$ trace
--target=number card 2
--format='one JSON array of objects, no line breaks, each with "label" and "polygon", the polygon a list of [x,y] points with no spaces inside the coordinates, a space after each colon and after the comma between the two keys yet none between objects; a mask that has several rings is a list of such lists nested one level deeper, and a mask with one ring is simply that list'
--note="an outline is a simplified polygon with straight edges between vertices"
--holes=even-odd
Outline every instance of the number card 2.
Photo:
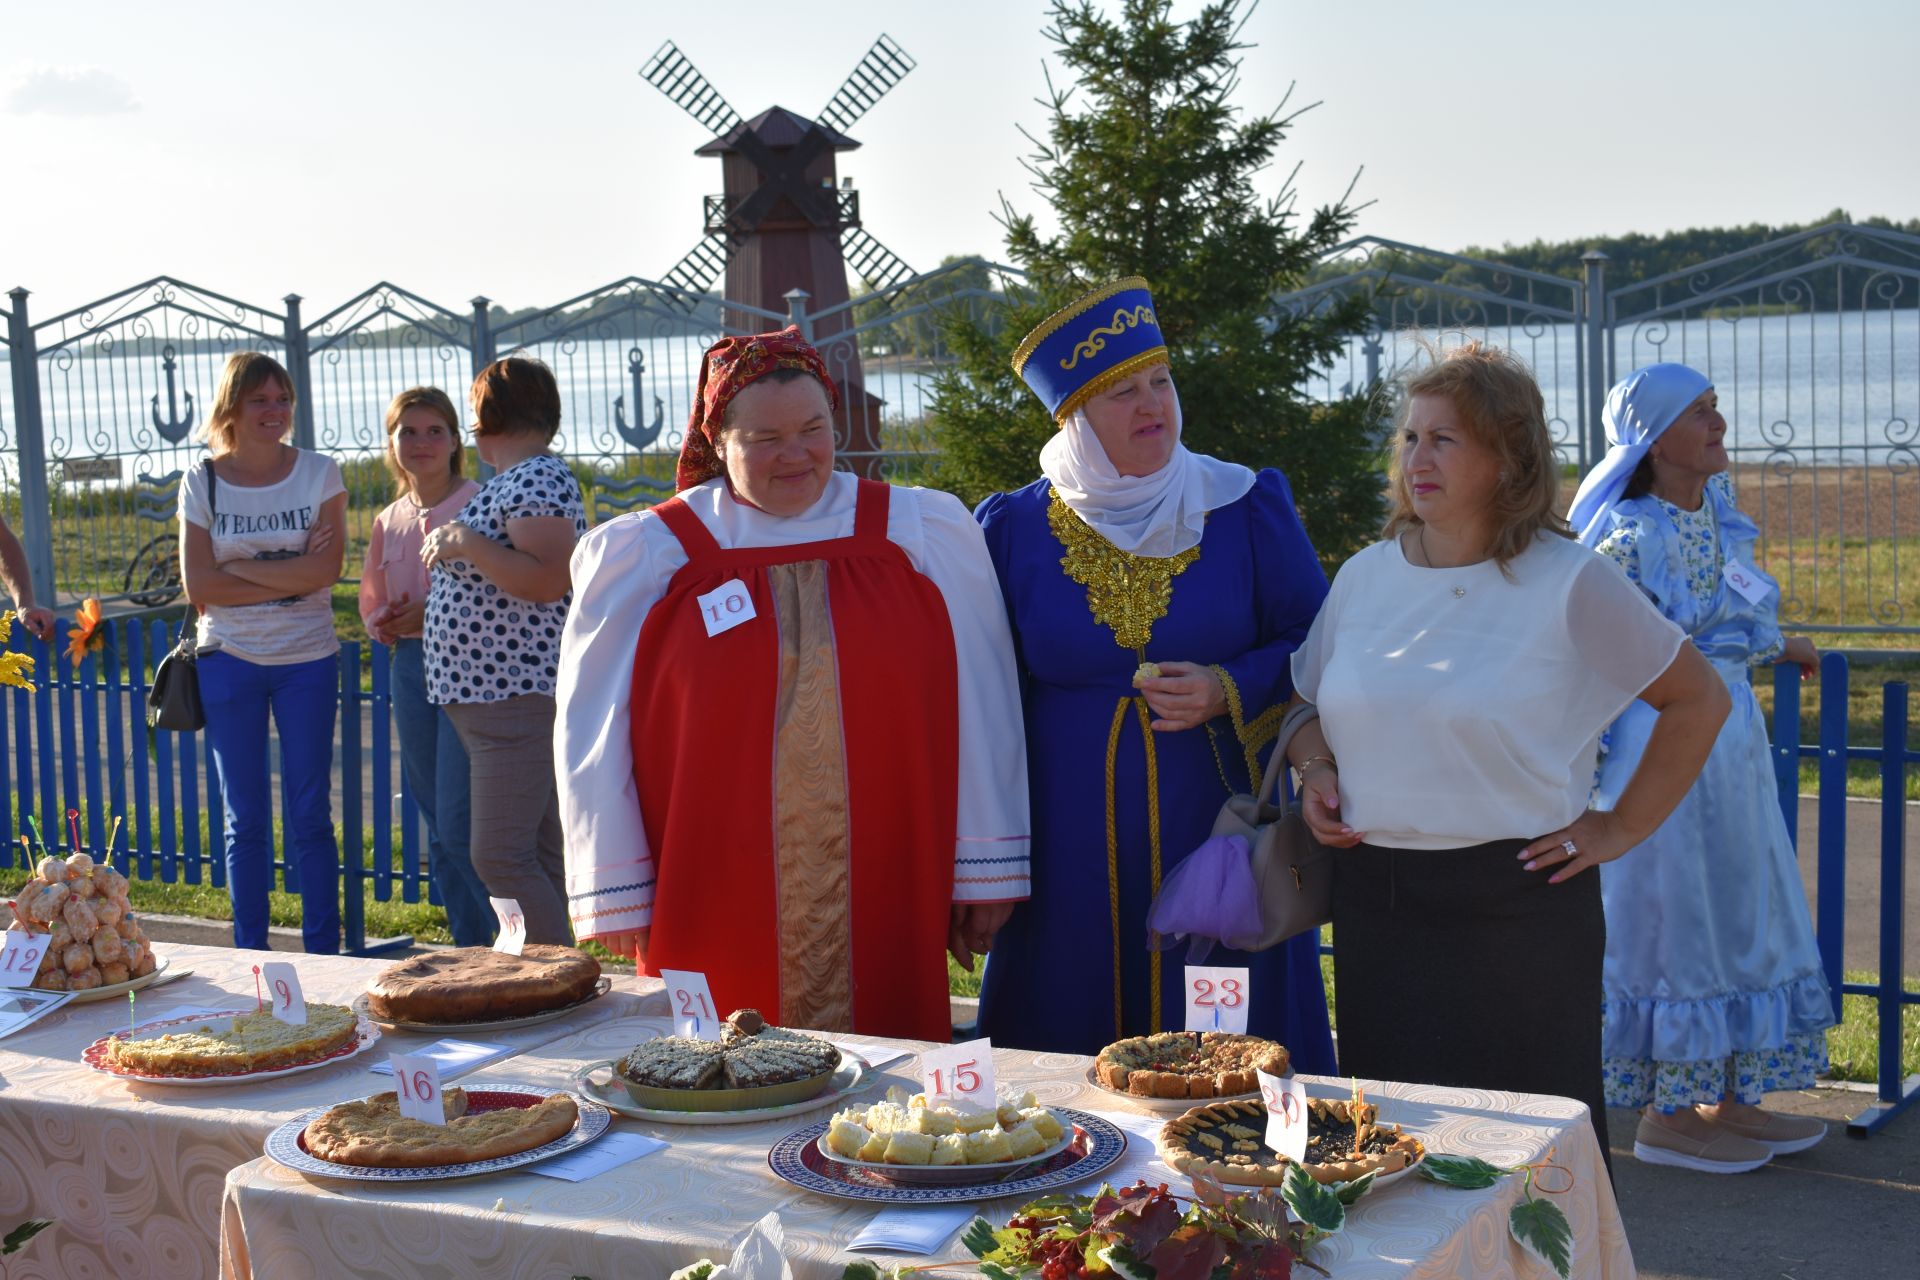
[{"label": "number card 2", "polygon": [[1185,971],[1186,995],[1186,1030],[1190,1032],[1214,1031],[1245,1034],[1248,1026],[1249,972],[1248,968],[1186,966]]},{"label": "number card 2", "polygon": [[1304,1086],[1296,1077],[1275,1077],[1263,1071],[1256,1071],[1260,1092],[1268,1113],[1265,1141],[1269,1148],[1297,1163],[1304,1164],[1309,1132],[1307,1097]]},{"label": "number card 2", "polygon": [[929,1098],[940,1097],[986,1109],[997,1107],[996,1085],[989,1037],[958,1044],[934,1049],[922,1054],[923,1089]]},{"label": "number card 2", "polygon": [[444,1126],[446,1122],[438,1065],[432,1057],[422,1054],[395,1054],[390,1055],[390,1063],[395,1078],[399,1109],[403,1116],[436,1126]]},{"label": "number card 2", "polygon": [[756,613],[750,591],[740,578],[727,581],[713,590],[696,598],[702,622],[709,637],[714,637],[754,618]]},{"label": "number card 2", "polygon": [[490,897],[490,902],[499,920],[500,928],[492,949],[515,956],[522,955],[526,940],[526,932],[524,916],[520,905],[516,899],[508,898]]},{"label": "number card 2", "polygon": [[26,987],[33,981],[51,940],[51,933],[31,933],[21,930],[9,930],[0,936],[0,988]]},{"label": "number card 2", "polygon": [[659,972],[665,984],[676,1033],[696,1039],[717,1042],[721,1040],[721,1025],[705,973],[663,969]]},{"label": "number card 2", "polygon": [[293,964],[286,962],[266,962],[261,966],[263,979],[270,995],[273,1015],[282,1022],[294,1025],[306,1025],[307,1011],[300,983]]}]

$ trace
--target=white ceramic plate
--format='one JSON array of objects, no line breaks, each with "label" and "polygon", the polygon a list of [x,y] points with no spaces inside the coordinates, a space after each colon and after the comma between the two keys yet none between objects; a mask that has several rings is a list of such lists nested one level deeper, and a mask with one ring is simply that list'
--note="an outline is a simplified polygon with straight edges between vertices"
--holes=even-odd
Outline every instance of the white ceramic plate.
[{"label": "white ceramic plate", "polygon": [[429,1023],[380,1018],[370,1010],[365,992],[355,998],[351,1007],[362,1017],[389,1029],[437,1034],[498,1032],[543,1024],[556,1020],[606,994],[611,988],[611,979],[603,976],[597,980],[593,992],[572,1004],[534,1014],[498,1020],[457,1023]]},{"label": "white ceramic plate", "polygon": [[[125,1033],[117,1032],[94,1042],[82,1054],[83,1062],[93,1070],[136,1083],[175,1086],[222,1086],[252,1082],[313,1070],[357,1056],[372,1046],[380,1037],[380,1030],[364,1018],[358,1021],[356,1038],[353,1042],[326,1056],[279,1068],[251,1072],[196,1076],[164,1075],[140,1073],[112,1065],[105,1060],[105,1046],[111,1041],[136,1033],[152,1033],[171,1027],[187,1027],[204,1024],[220,1014],[170,1019],[141,1025]],[[235,1009],[236,1014],[248,1011]]]},{"label": "white ceramic plate", "polygon": [[1042,1194],[1083,1185],[1115,1165],[1128,1151],[1128,1135],[1110,1122],[1092,1114],[1051,1107],[1073,1131],[1076,1140],[1049,1160],[1033,1162],[981,1184],[951,1185],[903,1185],[860,1168],[823,1158],[818,1141],[829,1126],[819,1122],[784,1136],[769,1152],[768,1165],[775,1175],[798,1188],[829,1197],[886,1205],[926,1205],[967,1203],[1012,1196],[1023,1201]]},{"label": "white ceramic plate", "polygon": [[78,1005],[108,999],[145,988],[163,977],[169,966],[168,958],[155,953],[156,967],[152,972],[126,982],[111,984],[74,993],[69,1004]]},{"label": "white ceramic plate", "polygon": [[[573,1094],[579,1113],[572,1130],[558,1139],[527,1151],[486,1160],[413,1168],[372,1168],[339,1164],[310,1155],[301,1139],[306,1125],[331,1108],[316,1107],[286,1122],[270,1134],[264,1146],[266,1155],[292,1170],[317,1177],[388,1183],[428,1181],[473,1176],[519,1167],[585,1146],[606,1132],[612,1119],[606,1107]],[[504,1105],[530,1106],[551,1095],[567,1091],[522,1084],[505,1084],[486,1089],[468,1089],[469,1108],[484,1111]]]},{"label": "white ceramic plate", "polygon": [[841,1061],[824,1092],[803,1100],[778,1106],[728,1111],[697,1112],[650,1108],[637,1104],[617,1080],[595,1081],[593,1076],[604,1069],[611,1074],[615,1064],[612,1060],[601,1060],[578,1069],[571,1082],[571,1088],[613,1111],[629,1118],[680,1125],[728,1125],[770,1120],[808,1113],[830,1105],[867,1087],[872,1070],[866,1058],[848,1047],[840,1046]]}]

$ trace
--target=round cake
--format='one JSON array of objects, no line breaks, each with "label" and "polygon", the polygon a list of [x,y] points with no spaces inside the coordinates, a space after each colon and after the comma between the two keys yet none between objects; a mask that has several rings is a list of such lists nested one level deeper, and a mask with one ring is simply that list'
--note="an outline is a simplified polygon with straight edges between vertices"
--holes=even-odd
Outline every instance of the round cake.
[{"label": "round cake", "polygon": [[452,1024],[502,1020],[533,1015],[577,1003],[592,994],[602,971],[597,961],[573,947],[528,944],[520,957],[487,948],[460,948],[431,952],[396,964],[382,971],[368,989],[368,1007],[375,1017],[410,1022]]},{"label": "round cake", "polygon": [[224,1017],[156,1036],[136,1038],[117,1037],[107,1040],[106,1059],[114,1065],[140,1074],[189,1077],[236,1074],[277,1069],[323,1058],[353,1042],[358,1033],[358,1017],[347,1007],[314,1002],[306,1004],[307,1022],[303,1025],[289,1024],[264,1011],[232,1016],[230,1029],[223,1027]]},{"label": "round cake", "polygon": [[1142,1097],[1203,1099],[1248,1093],[1258,1090],[1256,1070],[1282,1077],[1291,1065],[1287,1049],[1271,1041],[1247,1035],[1213,1032],[1161,1032],[1150,1036],[1130,1038],[1105,1046],[1096,1059],[1097,1078],[1108,1088]]}]

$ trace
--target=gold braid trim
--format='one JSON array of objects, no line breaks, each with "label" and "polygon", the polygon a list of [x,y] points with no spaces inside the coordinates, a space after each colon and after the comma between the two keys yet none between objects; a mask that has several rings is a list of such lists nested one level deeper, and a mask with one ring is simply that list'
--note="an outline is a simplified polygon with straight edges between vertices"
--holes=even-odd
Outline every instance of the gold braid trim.
[{"label": "gold braid trim", "polygon": [[1086,589],[1087,601],[1095,621],[1111,628],[1119,646],[1142,652],[1150,641],[1154,623],[1166,615],[1170,604],[1172,580],[1199,557],[1200,544],[1169,558],[1145,557],[1121,551],[1072,511],[1055,490],[1047,514],[1052,532],[1067,552],[1059,562],[1069,578]]},{"label": "gold braid trim", "polygon": [[1012,356],[1012,368],[1016,375],[1020,375],[1026,363],[1038,346],[1071,321],[1097,304],[1122,292],[1135,289],[1145,291],[1150,288],[1144,277],[1135,276],[1124,278],[1093,292],[1082,295],[1041,322],[1020,342]]},{"label": "gold braid trim", "polygon": [[1105,803],[1107,864],[1110,909],[1115,1039],[1124,1038],[1120,940],[1120,917],[1116,806],[1115,799],[1117,750],[1125,713],[1131,699],[1122,697],[1118,702],[1110,730],[1106,754]]},{"label": "gold braid trim", "polygon": [[1256,788],[1263,773],[1258,757],[1260,750],[1275,738],[1286,711],[1284,703],[1271,706],[1250,721],[1246,720],[1243,700],[1234,679],[1223,666],[1216,664],[1210,667],[1222,685],[1236,736],[1242,745],[1251,786]]},{"label": "gold braid trim", "polygon": [[1060,425],[1092,398],[1138,372],[1155,364],[1171,364],[1168,350],[1164,345],[1160,345],[1125,360],[1100,374],[1076,390],[1064,400],[1055,415],[1056,424]]},{"label": "gold braid trim", "polygon": [[[1151,889],[1156,898],[1161,888],[1162,869],[1158,796],[1157,759],[1149,707],[1143,698],[1134,698],[1143,735],[1149,823]],[[1156,947],[1150,951],[1151,1007],[1149,1029],[1151,1033],[1162,1030],[1161,982],[1162,978],[1161,951]]]}]

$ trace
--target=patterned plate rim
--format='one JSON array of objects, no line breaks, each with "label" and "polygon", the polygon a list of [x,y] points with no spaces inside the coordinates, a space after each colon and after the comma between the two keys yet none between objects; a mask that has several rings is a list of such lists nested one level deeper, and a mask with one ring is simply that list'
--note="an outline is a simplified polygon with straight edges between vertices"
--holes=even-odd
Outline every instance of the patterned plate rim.
[{"label": "patterned plate rim", "polygon": [[111,984],[74,993],[68,1005],[79,1005],[107,999],[133,991],[142,990],[162,977],[170,966],[170,959],[155,952],[155,969],[149,973],[122,983]]},{"label": "patterned plate rim", "polygon": [[750,1123],[804,1114],[830,1105],[865,1089],[875,1071],[864,1054],[844,1045],[836,1045],[842,1056],[842,1066],[853,1065],[854,1075],[847,1085],[826,1091],[811,1098],[774,1107],[712,1112],[685,1112],[641,1107],[612,1081],[602,1086],[589,1078],[602,1067],[613,1068],[615,1060],[609,1059],[588,1063],[575,1070],[569,1086],[619,1115],[659,1123],[704,1126]]},{"label": "patterned plate rim", "polygon": [[381,1169],[333,1164],[308,1154],[299,1148],[299,1137],[308,1123],[326,1113],[333,1104],[312,1108],[277,1127],[267,1138],[262,1149],[269,1158],[296,1172],[316,1177],[373,1182],[417,1182],[476,1176],[515,1168],[583,1147],[603,1135],[613,1123],[609,1108],[572,1090],[512,1082],[489,1082],[486,1088],[469,1089],[472,1094],[519,1093],[543,1098],[565,1093],[573,1098],[578,1109],[576,1123],[568,1133],[544,1145],[511,1155],[456,1164],[399,1169]]},{"label": "patterned plate rim", "polygon": [[363,992],[354,998],[351,1005],[355,1012],[378,1025],[394,1030],[421,1033],[480,1033],[505,1031],[538,1025],[555,1020],[608,994],[611,989],[611,978],[604,974],[596,979],[594,991],[568,1005],[533,1014],[493,1021],[454,1023],[426,1023],[384,1018],[374,1014],[369,1007],[367,993]]},{"label": "patterned plate rim", "polygon": [[874,1203],[913,1205],[968,1203],[1034,1194],[1082,1183],[1105,1172],[1124,1157],[1129,1147],[1126,1133],[1109,1121],[1088,1113],[1064,1107],[1053,1109],[1088,1136],[1089,1148],[1083,1159],[1049,1173],[982,1186],[933,1186],[867,1187],[830,1180],[804,1167],[800,1154],[815,1143],[829,1125],[814,1124],[784,1136],[768,1153],[768,1166],[775,1176],[801,1189],[836,1198]]},{"label": "patterned plate rim", "polygon": [[[90,1044],[81,1054],[84,1065],[97,1072],[136,1083],[181,1086],[215,1086],[269,1079],[315,1069],[358,1056],[381,1038],[380,1029],[365,1018],[358,1018],[355,1040],[326,1055],[281,1067],[250,1072],[188,1076],[175,1076],[139,1073],[116,1067],[102,1061],[105,1044],[128,1033],[115,1032]],[[138,1025],[132,1031],[179,1024],[191,1025],[228,1015],[221,1013],[182,1018],[171,1018]]]}]

